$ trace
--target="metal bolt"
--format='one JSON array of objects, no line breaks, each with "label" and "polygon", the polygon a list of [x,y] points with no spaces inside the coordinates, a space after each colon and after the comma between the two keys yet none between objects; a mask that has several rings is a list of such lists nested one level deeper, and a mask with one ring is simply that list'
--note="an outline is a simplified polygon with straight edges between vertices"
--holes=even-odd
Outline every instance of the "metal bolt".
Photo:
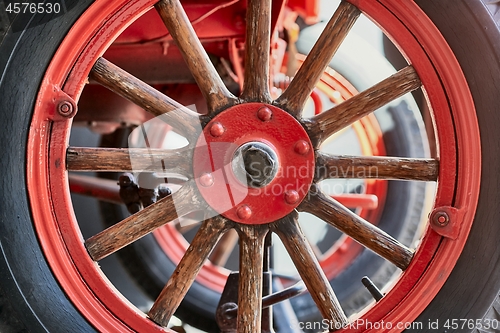
[{"label": "metal bolt", "polygon": [[362,278],[362,284],[365,286],[372,296],[377,302],[381,300],[384,296],[382,293],[374,283],[366,276]]},{"label": "metal bolt", "polygon": [[132,185],[135,181],[134,177],[132,174],[128,173],[123,173],[125,174],[120,175],[118,185],[123,186],[127,186]]},{"label": "metal bolt", "polygon": [[241,205],[237,210],[237,216],[242,220],[246,220],[250,218],[252,214],[252,211],[249,206],[245,205]]},{"label": "metal bolt", "polygon": [[214,181],[212,174],[207,172],[207,173],[202,174],[199,179],[200,184],[205,187],[209,187],[213,185]]},{"label": "metal bolt", "polygon": [[446,212],[442,211],[438,211],[436,212],[435,212],[432,218],[433,218],[434,223],[440,226],[446,226],[450,221],[449,215]]},{"label": "metal bolt", "polygon": [[63,101],[58,104],[58,112],[61,116],[65,117],[69,117],[72,116],[74,110],[73,106],[70,102],[66,101]]},{"label": "metal bolt", "polygon": [[158,185],[158,195],[159,199],[166,197],[172,194],[172,193],[171,189],[164,185],[160,185],[159,187]]},{"label": "metal bolt", "polygon": [[299,201],[300,197],[297,191],[293,190],[289,190],[285,192],[285,201],[289,204],[295,204]]},{"label": "metal bolt", "polygon": [[224,317],[226,319],[231,319],[235,317],[235,312],[238,308],[238,306],[236,303],[232,302],[228,302],[228,303],[223,304],[220,309],[221,309],[221,313]]},{"label": "metal bolt", "polygon": [[310,151],[310,147],[309,143],[304,140],[300,140],[295,144],[294,149],[294,150],[297,154],[301,155],[305,155]]},{"label": "metal bolt", "polygon": [[272,114],[272,110],[267,107],[263,107],[258,110],[257,115],[260,120],[264,122],[268,121],[272,118],[273,112]]},{"label": "metal bolt", "polygon": [[221,123],[217,122],[216,122],[212,124],[210,128],[210,134],[214,137],[218,137],[224,134],[225,130],[225,129]]}]

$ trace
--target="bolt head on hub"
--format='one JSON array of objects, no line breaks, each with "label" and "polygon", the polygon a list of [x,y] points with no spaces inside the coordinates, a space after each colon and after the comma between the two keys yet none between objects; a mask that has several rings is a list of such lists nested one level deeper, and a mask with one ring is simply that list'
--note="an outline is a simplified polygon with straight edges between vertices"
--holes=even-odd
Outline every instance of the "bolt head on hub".
[{"label": "bolt head on hub", "polygon": [[305,155],[310,151],[310,147],[308,143],[304,140],[300,140],[295,144],[294,149],[294,150],[297,154],[301,155]]},{"label": "bolt head on hub", "polygon": [[213,175],[210,173],[205,173],[201,175],[199,179],[200,184],[205,187],[209,187],[213,185],[214,181]]},{"label": "bolt head on hub", "polygon": [[225,130],[224,126],[220,123],[218,122],[216,122],[212,124],[210,128],[210,134],[214,137],[219,137],[224,134]]},{"label": "bolt head on hub", "polygon": [[349,247],[348,244],[344,243],[338,248],[338,251],[341,253],[345,253],[347,252]]},{"label": "bolt head on hub", "polygon": [[237,210],[237,215],[240,219],[245,220],[249,219],[252,215],[252,211],[250,207],[246,205],[241,205]]},{"label": "bolt head on hub", "polygon": [[285,201],[289,204],[295,204],[299,201],[300,197],[297,191],[293,190],[289,190],[285,192]]},{"label": "bolt head on hub", "polygon": [[263,107],[258,110],[257,115],[260,120],[264,122],[269,121],[272,117],[272,111],[267,107]]}]

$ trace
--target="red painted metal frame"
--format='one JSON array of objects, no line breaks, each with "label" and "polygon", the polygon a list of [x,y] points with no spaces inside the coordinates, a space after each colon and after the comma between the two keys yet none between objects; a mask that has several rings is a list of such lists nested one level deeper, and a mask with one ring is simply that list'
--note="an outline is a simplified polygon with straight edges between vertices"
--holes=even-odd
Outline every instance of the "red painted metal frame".
[{"label": "red painted metal frame", "polygon": [[307,24],[313,24],[319,22],[319,17],[320,5],[319,1],[303,0],[288,0],[287,5],[290,9],[299,13],[304,19]]},{"label": "red painted metal frame", "polygon": [[[106,52],[105,57],[139,77],[157,77],[158,73],[165,74],[171,74],[172,68],[165,65],[166,69],[155,66],[149,67],[137,62],[138,58],[162,62],[168,54],[170,64],[174,64],[173,68],[187,72],[187,76],[191,78],[177,47],[155,10],[151,9],[127,28],[114,42]],[[240,0],[215,0],[211,1],[186,0],[182,1],[184,9],[204,47],[208,53],[214,56],[228,58],[227,55],[233,50],[235,45],[244,43],[245,35],[246,10],[247,2]],[[281,0],[273,0],[271,21],[273,29],[281,29],[279,23],[280,17],[285,1]],[[308,8],[319,0],[314,0],[301,4],[296,4],[296,8]],[[240,65],[233,62],[233,67]],[[304,11],[310,12],[309,8]]]},{"label": "red painted metal frame", "polygon": [[[64,162],[71,120],[51,117],[55,106],[53,102],[59,88],[75,100],[79,97],[93,63],[128,24],[149,9],[153,1],[132,1],[96,1],[69,32],[48,69],[38,97],[28,140],[27,157],[28,188],[34,223],[43,249],[52,271],[73,303],[98,330],[109,332],[140,331],[165,331],[146,318],[144,314],[131,306],[112,286],[87,253],[73,212]],[[477,203],[480,180],[480,141],[473,101],[460,68],[446,42],[431,22],[420,10],[415,3],[396,0],[350,0],[376,22],[381,22],[382,27],[400,48],[419,74],[432,109],[433,118],[439,144],[440,172],[435,207],[452,207],[463,212],[460,233],[456,240],[447,239],[428,229],[410,265],[391,291],[374,307],[361,317],[371,322],[382,321],[395,323],[413,321],[441,288],[459,256],[472,223]],[[362,328],[345,330],[358,332],[366,330]]]}]

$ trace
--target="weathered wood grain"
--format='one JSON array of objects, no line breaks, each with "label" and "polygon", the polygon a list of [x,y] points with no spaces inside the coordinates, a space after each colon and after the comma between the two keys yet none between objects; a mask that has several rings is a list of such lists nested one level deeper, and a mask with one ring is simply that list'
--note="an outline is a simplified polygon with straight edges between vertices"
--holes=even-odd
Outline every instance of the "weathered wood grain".
[{"label": "weathered wood grain", "polygon": [[176,173],[184,176],[190,178],[192,177],[192,159],[193,149],[189,148],[173,149],[169,150],[161,149],[133,148],[97,148],[75,147],[68,147],[66,155],[66,166],[68,171],[121,172],[153,172]]},{"label": "weathered wood grain", "polygon": [[299,205],[298,210],[311,213],[331,225],[343,232],[358,242],[392,263],[404,271],[407,268],[413,256],[413,252],[405,246],[382,230],[358,216],[334,200],[323,194],[317,185],[313,184],[309,193],[303,202]]},{"label": "weathered wood grain", "polygon": [[202,124],[207,122],[207,118],[192,111],[120,68],[103,58],[99,58],[94,65],[90,73],[90,78],[119,95],[138,105],[148,112],[156,116],[161,116],[160,118],[174,128],[177,132],[185,137],[190,141],[196,140],[201,132]]},{"label": "weathered wood grain", "polygon": [[164,23],[180,50],[187,65],[198,85],[207,102],[209,113],[215,112],[229,106],[236,104],[237,100],[227,89],[208,56],[196,34],[179,0],[161,0],[155,6]]},{"label": "weathered wood grain", "polygon": [[387,179],[402,180],[425,181],[436,181],[439,174],[439,161],[435,159],[413,158],[406,158],[382,156],[335,156],[316,151],[316,164],[315,181],[318,182],[324,179],[339,178],[366,179]]},{"label": "weathered wood grain", "polygon": [[230,226],[227,220],[221,216],[217,216],[204,221],[178,265],[150,310],[148,316],[154,321],[162,326],[166,326],[191,286],[211,251],[220,237]]},{"label": "weathered wood grain", "polygon": [[192,181],[187,183],[177,192],[170,196],[164,198],[133,215],[95,235],[86,240],[85,245],[89,253],[93,260],[98,261],[139,239],[159,227],[174,220],[179,217],[195,210],[204,208],[206,204],[199,198],[195,188],[196,186]]},{"label": "weathered wood grain", "polygon": [[393,75],[372,87],[328,110],[319,114],[310,120],[304,121],[304,125],[307,129],[314,146],[317,147],[326,139],[333,134],[399,97],[420,87],[421,83],[419,78],[412,66],[407,66]]},{"label": "weathered wood grain", "polygon": [[246,101],[256,101],[265,103],[269,103],[271,100],[269,89],[270,45],[271,27],[271,0],[253,0],[248,2],[246,21],[245,67],[243,93],[242,91],[241,98]]},{"label": "weathered wood grain", "polygon": [[349,322],[339,302],[310,245],[300,227],[298,223],[298,214],[293,212],[286,217],[270,225],[271,230],[277,234],[280,238],[288,252],[309,292],[319,309],[323,317],[333,323],[343,324]]},{"label": "weathered wood grain", "polygon": [[263,261],[264,239],[269,229],[267,225],[248,225],[240,224],[235,226],[238,232],[240,241],[240,256],[238,302],[237,329],[238,333],[261,333],[261,328],[262,309],[261,307],[262,299],[263,277]]},{"label": "weathered wood grain", "polygon": [[214,265],[223,266],[227,263],[227,261],[238,241],[238,233],[234,230],[228,230],[221,238],[213,250],[209,257],[209,259]]},{"label": "weathered wood grain", "polygon": [[332,17],[302,65],[286,90],[276,101],[277,105],[287,110],[295,116],[299,117],[306,102],[325,70],[334,55],[361,13],[358,8],[351,4],[343,1],[338,8]]}]

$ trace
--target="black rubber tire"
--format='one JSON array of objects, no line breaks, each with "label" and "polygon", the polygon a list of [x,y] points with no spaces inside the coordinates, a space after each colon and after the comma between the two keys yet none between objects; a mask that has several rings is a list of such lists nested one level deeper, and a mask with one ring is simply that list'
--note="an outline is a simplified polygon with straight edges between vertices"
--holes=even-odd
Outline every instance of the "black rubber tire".
[{"label": "black rubber tire", "polygon": [[[71,26],[91,2],[87,0],[73,1],[66,0],[66,6],[71,9],[62,16],[17,16],[14,22],[17,28],[7,32],[0,45],[0,141],[2,145],[0,192],[0,286],[19,320],[32,332],[94,332],[93,328],[71,304],[49,269],[35,234],[31,218],[25,171],[26,143],[35,98],[43,75],[55,51]],[[496,208],[500,199],[498,188],[500,184],[500,155],[498,151],[500,116],[496,111],[500,102],[500,96],[496,92],[495,82],[500,75],[500,35],[497,26],[484,5],[478,0],[441,1],[429,0],[416,0],[443,33],[460,63],[468,81],[475,101],[481,132],[483,161],[480,200],[470,237],[455,269],[440,292],[417,320],[426,323],[430,320],[441,319],[481,318],[494,312],[494,305],[498,306],[498,292],[500,288],[500,249],[498,243],[500,211]]]},{"label": "black rubber tire", "polygon": [[50,61],[70,27],[89,5],[92,1],[72,1],[66,0],[67,13],[59,15],[17,15],[11,22],[9,30],[4,37],[0,46],[0,137],[2,156],[0,160],[1,177],[0,182],[0,287],[12,307],[14,314],[30,332],[95,332],[94,328],[81,315],[67,298],[48,266],[39,244],[32,222],[28,195],[26,188],[26,144],[31,117],[41,80]]},{"label": "black rubber tire", "polygon": [[[467,80],[475,103],[481,136],[482,171],[479,202],[471,232],[458,261],[446,283],[432,302],[416,321],[426,323],[440,319],[442,325],[446,319],[480,319],[495,314],[493,307],[496,303],[496,317],[490,318],[499,321],[498,308],[500,284],[500,247],[497,239],[500,234],[500,211],[497,206],[500,201],[499,187],[500,183],[500,156],[499,152],[500,132],[498,128],[500,124],[500,115],[498,108],[500,101],[496,83],[500,77],[500,35],[497,24],[486,7],[481,1],[473,0],[449,1],[417,0],[416,2],[434,22],[448,42],[460,64]],[[455,332],[467,332],[472,330],[465,328]],[[441,325],[439,330],[444,331]]]}]

